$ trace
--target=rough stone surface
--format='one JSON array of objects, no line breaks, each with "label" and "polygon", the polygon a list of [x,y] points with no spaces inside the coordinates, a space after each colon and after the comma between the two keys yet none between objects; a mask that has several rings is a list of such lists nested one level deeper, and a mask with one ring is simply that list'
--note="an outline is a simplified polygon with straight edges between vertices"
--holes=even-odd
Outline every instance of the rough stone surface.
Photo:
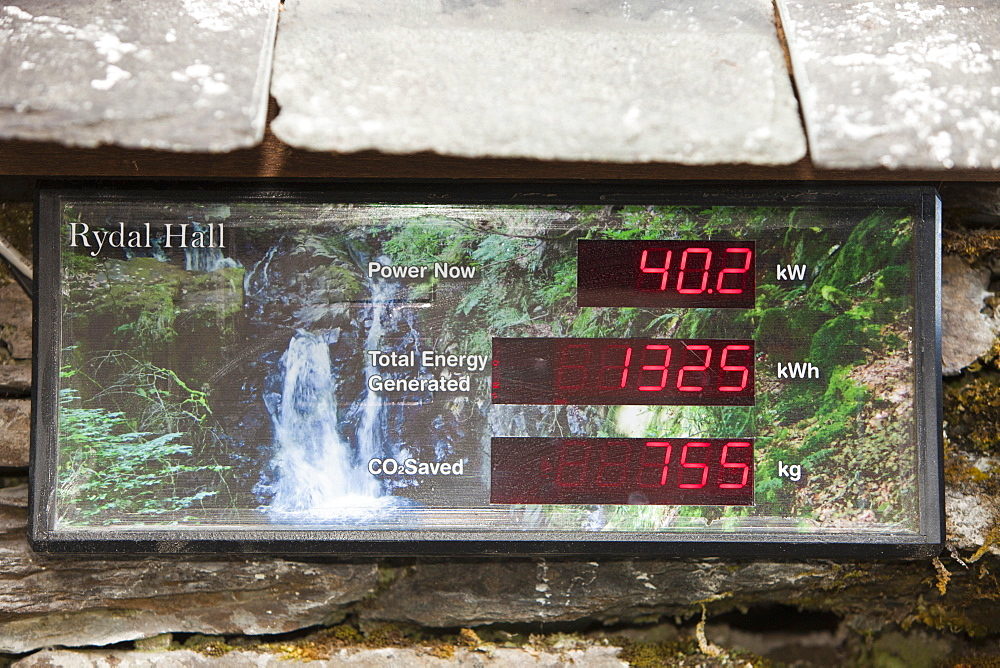
[{"label": "rough stone surface", "polygon": [[[945,597],[936,588],[936,569],[930,562],[768,561],[697,560],[641,561],[504,560],[420,561],[376,570],[376,564],[298,563],[280,559],[198,559],[170,557],[126,559],[86,559],[32,554],[24,538],[26,491],[21,485],[0,493],[0,651],[24,653],[41,647],[99,645],[175,632],[219,634],[271,634],[336,622],[351,613],[367,629],[387,623],[449,628],[504,624],[626,624],[666,617],[692,618],[706,605],[713,615],[750,606],[784,605],[810,610],[835,610],[855,628],[868,630],[921,620],[932,624],[931,615],[965,615],[964,627],[999,632],[1000,609],[994,601],[996,560],[984,559],[973,567],[948,561],[953,576]],[[958,548],[977,549],[986,535],[985,530],[959,537]],[[976,512],[976,502],[956,508],[949,498],[949,512]],[[972,519],[978,528],[989,522],[989,518]]]},{"label": "rough stone surface", "polygon": [[345,152],[373,149],[390,153],[432,152],[464,156],[503,156],[561,160],[644,162],[785,164],[799,160],[805,153],[804,135],[776,32],[771,0],[740,0],[715,5],[684,0],[643,0],[621,3],[587,0],[541,5],[520,0],[398,0],[360,5],[349,0],[288,0],[283,13],[277,41],[272,92],[282,109],[271,128],[281,140],[298,147]]},{"label": "rough stone surface", "polygon": [[[996,500],[992,498],[984,498],[977,494],[952,489],[946,491],[945,500],[946,507],[948,540],[955,548],[976,550],[981,546],[989,543],[989,535],[998,522],[995,513]],[[990,546],[991,553],[1000,553],[995,544]]]},{"label": "rough stone surface", "polygon": [[30,360],[32,355],[32,302],[16,283],[11,282],[0,286],[0,349],[0,360],[7,357],[17,360]]},{"label": "rough stone surface", "polygon": [[[548,560],[488,562],[462,565],[460,577],[454,563],[425,563],[411,568],[361,611],[361,619],[370,622],[402,621],[422,626],[449,628],[489,624],[501,619],[510,624],[567,622],[586,619],[610,625],[640,618],[654,618],[665,615],[691,615],[700,602],[735,600],[752,601],[756,604],[804,602],[835,583],[840,567],[830,562],[735,562],[712,559],[706,560],[569,562]],[[887,577],[888,573],[873,574],[877,580]]]},{"label": "rough stone surface", "polygon": [[903,2],[822,2],[778,0],[808,134],[811,158],[818,167],[857,168],[884,166],[891,168],[1000,168],[1000,112],[996,111],[1000,83],[1000,4],[965,0],[923,0]]},{"label": "rough stone surface", "polygon": [[111,3],[101,0],[80,0],[69,3],[46,0],[0,1],[0,138],[54,141],[79,147],[104,144],[183,151],[226,151],[259,143],[264,132],[272,49],[278,6],[274,0],[137,0]]},{"label": "rough stone surface", "polygon": [[31,383],[31,366],[28,362],[0,365],[0,397],[7,396],[22,397],[30,395]]},{"label": "rough stone surface", "polygon": [[613,647],[591,647],[584,649],[570,649],[556,652],[526,649],[500,648],[489,651],[478,651],[460,648],[450,657],[433,656],[431,648],[399,648],[340,650],[328,659],[305,662],[285,659],[274,655],[243,651],[230,652],[221,656],[209,656],[186,650],[167,652],[100,652],[42,651],[15,662],[13,668],[81,668],[94,666],[112,668],[150,668],[158,666],[220,666],[224,668],[251,668],[308,666],[312,668],[386,668],[414,667],[426,668],[454,666],[521,668],[560,668],[574,666],[582,668],[620,668],[629,665],[616,657],[620,649]]},{"label": "rough stone surface", "polygon": [[[913,562],[863,562],[837,561],[735,562],[731,560],[607,561],[588,563],[557,561],[451,564],[420,564],[410,569],[361,610],[362,622],[404,621],[422,626],[450,628],[494,622],[543,624],[564,621],[619,625],[662,618],[691,618],[701,614],[703,603],[711,614],[749,608],[764,609],[773,605],[835,612],[853,629],[870,631],[917,621],[940,629],[945,619],[962,620],[961,627],[982,634],[999,630],[997,617],[1000,610],[992,598],[995,594],[994,559],[985,557],[973,565],[944,557],[940,569],[928,560]],[[947,572],[950,583],[942,590],[939,584],[942,571]]]},{"label": "rough stone surface", "polygon": [[[29,398],[31,386],[32,322],[32,302],[14,282],[0,283],[0,467],[27,467],[29,462],[30,424],[31,403]],[[0,528],[4,522],[0,518]]]},{"label": "rough stone surface", "polygon": [[103,645],[172,632],[252,635],[281,633],[340,620],[347,605],[370,593],[376,585],[375,564],[308,564],[279,559],[196,558],[74,558],[34,554],[27,545],[23,530],[14,525],[18,516],[23,527],[26,509],[0,504],[0,527],[13,524],[0,535],[0,652],[22,653],[49,646]]},{"label": "rough stone surface", "polygon": [[24,484],[6,488],[0,488],[0,535],[15,530],[24,530],[26,523],[25,510],[28,506],[28,486]]},{"label": "rough stone surface", "polygon": [[29,459],[30,427],[31,403],[30,399],[6,399],[0,398],[0,467],[28,467]]},{"label": "rough stone surface", "polygon": [[982,355],[991,349],[1000,326],[1000,318],[983,313],[985,301],[994,294],[987,290],[991,274],[989,269],[984,268],[978,269],[970,267],[966,261],[955,255],[945,255],[942,259],[942,365],[944,375],[956,375]]}]

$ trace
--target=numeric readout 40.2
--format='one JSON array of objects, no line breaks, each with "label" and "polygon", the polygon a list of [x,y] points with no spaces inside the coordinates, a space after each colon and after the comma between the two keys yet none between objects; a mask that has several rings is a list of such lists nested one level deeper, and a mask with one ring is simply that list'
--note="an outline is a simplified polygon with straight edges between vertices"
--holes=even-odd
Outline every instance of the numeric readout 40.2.
[{"label": "numeric readout 40.2", "polygon": [[712,241],[579,239],[577,251],[577,306],[680,308],[752,308],[755,300],[755,244],[751,241]]}]

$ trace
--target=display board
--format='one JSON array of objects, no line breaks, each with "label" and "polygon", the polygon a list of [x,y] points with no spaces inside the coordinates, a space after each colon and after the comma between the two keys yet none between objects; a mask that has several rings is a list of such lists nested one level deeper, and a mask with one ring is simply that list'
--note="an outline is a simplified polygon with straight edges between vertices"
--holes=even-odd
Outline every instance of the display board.
[{"label": "display board", "polygon": [[610,185],[340,184],[269,191],[257,185],[196,190],[119,185],[45,188],[39,198],[36,387],[31,538],[36,549],[55,551],[228,551],[348,554],[577,554],[917,556],[935,553],[942,540],[940,436],[939,207],[934,191],[925,188],[716,190]]}]

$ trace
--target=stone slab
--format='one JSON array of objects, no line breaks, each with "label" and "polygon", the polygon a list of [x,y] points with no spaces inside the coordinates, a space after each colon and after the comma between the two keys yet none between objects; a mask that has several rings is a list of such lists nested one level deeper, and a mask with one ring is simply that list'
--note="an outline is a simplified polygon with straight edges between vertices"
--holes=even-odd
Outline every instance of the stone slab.
[{"label": "stone slab", "polygon": [[31,367],[30,362],[16,362],[8,364],[0,364],[0,398],[7,397],[25,397],[30,396],[31,384]]},{"label": "stone slab", "polygon": [[812,160],[817,166],[829,168],[1000,168],[1000,3],[968,0],[913,0],[905,2],[815,2],[808,0],[778,0],[806,124]]},{"label": "stone slab", "polygon": [[390,153],[434,152],[445,155],[634,162],[789,164],[805,155],[804,133],[777,35],[771,0],[737,0],[721,4],[679,0],[636,0],[621,3],[587,0],[543,4],[518,0],[396,0],[360,5],[350,0],[288,0],[280,22],[271,91],[282,108],[271,128],[282,141],[307,149],[344,152],[374,150]]},{"label": "stone slab", "polygon": [[0,398],[0,468],[20,468],[27,467],[29,462],[31,399],[6,399]]},{"label": "stone slab", "polygon": [[910,620],[923,599],[938,607],[962,610],[984,629],[996,627],[997,604],[983,599],[994,594],[973,594],[980,571],[993,558],[974,568],[948,561],[952,579],[944,597],[935,585],[935,565],[929,560],[905,562],[828,560],[769,562],[746,562],[718,559],[656,561],[652,560],[572,562],[540,559],[533,563],[514,561],[487,563],[422,563],[409,569],[360,610],[361,623],[402,622],[430,627],[451,628],[495,623],[545,625],[583,620],[612,627],[659,619],[690,619],[701,614],[703,603],[711,616],[733,610],[781,605],[806,610],[831,610],[844,619],[850,628],[870,631]]},{"label": "stone slab", "polygon": [[982,313],[986,308],[986,299],[995,295],[987,289],[991,279],[991,271],[986,268],[973,268],[959,256],[947,254],[942,259],[942,371],[945,376],[959,375],[962,370],[990,350],[1000,329],[1000,315]]},{"label": "stone slab", "polygon": [[[377,567],[373,564],[302,563],[284,559],[239,557],[224,555],[209,557],[75,557],[36,554],[29,548],[22,530],[12,529],[6,534],[0,532],[0,652],[23,653],[50,646],[82,646],[105,645],[168,633],[243,634],[250,635],[277,634],[341,621],[348,605],[371,593],[377,585]],[[27,511],[10,506],[6,515]]]},{"label": "stone slab", "polygon": [[1,0],[0,5],[0,138],[53,141],[68,145],[90,147],[103,144],[182,151],[218,152],[256,145],[261,141],[265,125],[271,60],[279,4],[273,0],[141,0],[109,3],[103,0],[56,1],[52,0]]},{"label": "stone slab", "polygon": [[164,652],[86,651],[45,650],[14,662],[11,668],[80,668],[98,666],[121,668],[184,667],[263,668],[294,668],[302,666],[313,668],[443,668],[457,666],[511,668],[626,668],[629,664],[617,658],[619,647],[596,647],[543,651],[534,649],[498,648],[483,651],[457,648],[451,656],[437,656],[432,647],[422,648],[344,649],[337,651],[327,659],[301,661],[249,651],[235,651],[212,656],[188,650]]},{"label": "stone slab", "polygon": [[[924,598],[943,614],[968,616],[968,623],[996,633],[1000,612],[991,580],[982,579],[998,568],[996,560],[986,557],[973,568],[946,561],[953,575],[946,598],[935,587],[935,566],[928,560],[904,562],[856,562],[832,560],[767,562],[712,559],[632,560],[469,559],[456,561],[423,559],[395,565],[328,561],[305,563],[276,558],[142,556],[136,558],[48,556],[32,553],[24,538],[26,491],[22,484],[0,493],[0,652],[24,653],[51,646],[96,646],[172,633],[269,634],[340,623],[348,614],[372,631],[389,622],[451,629],[496,624],[537,626],[559,622],[592,625],[647,624],[658,618],[689,618],[700,615],[703,603],[713,616],[727,611],[772,605],[835,611],[857,629],[868,631],[911,620]],[[970,498],[962,510],[949,503],[949,527],[955,523],[951,512],[990,514],[983,501]],[[968,544],[959,537],[958,549],[975,550],[981,543]]]},{"label": "stone slab", "polygon": [[30,360],[32,355],[32,303],[30,299],[18,285],[12,281],[5,284],[0,285],[0,346],[5,350],[0,350],[0,360],[7,356],[17,360]]},{"label": "stone slab", "polygon": [[0,534],[16,531],[20,531],[26,529],[27,519],[26,512],[28,505],[28,484],[24,484],[0,489]]}]

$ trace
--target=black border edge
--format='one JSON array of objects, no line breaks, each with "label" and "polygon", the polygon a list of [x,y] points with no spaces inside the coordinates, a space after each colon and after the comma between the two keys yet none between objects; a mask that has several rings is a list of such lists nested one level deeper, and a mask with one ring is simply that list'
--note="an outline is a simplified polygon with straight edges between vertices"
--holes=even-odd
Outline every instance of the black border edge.
[{"label": "black border edge", "polygon": [[[915,327],[917,331],[916,373],[931,382],[924,382],[915,407],[918,417],[918,442],[923,444],[921,455],[925,460],[918,469],[924,478],[919,482],[920,498],[921,533],[926,536],[929,544],[936,544],[940,553],[946,537],[943,456],[943,406],[941,280],[942,276],[941,247],[942,223],[942,200],[933,188],[923,188],[921,194],[919,224],[931,227],[931,233],[915,235],[915,266],[917,271]],[[930,493],[934,489],[938,491],[937,496]]]},{"label": "black border edge", "polygon": [[[61,316],[61,301],[59,292],[60,262],[58,251],[58,234],[43,235],[43,221],[58,221],[60,202],[58,194],[36,190],[34,213],[34,252],[35,296],[33,303],[32,397],[29,478],[29,509],[27,537],[30,545],[38,551],[52,534],[52,516],[55,491],[56,454],[57,450],[58,366],[60,362]],[[52,351],[48,355],[41,351]]]},{"label": "black border edge", "polygon": [[[35,551],[77,555],[230,553],[345,557],[434,556],[686,557],[777,558],[917,559],[939,555],[945,538],[942,419],[940,274],[941,202],[934,187],[913,185],[727,183],[587,182],[516,182],[435,180],[233,181],[178,180],[168,183],[139,180],[76,179],[39,182],[36,192],[34,237],[35,241],[36,297],[34,304],[32,419],[28,540]],[[58,234],[43,234],[43,226],[58,224],[61,199],[70,194],[76,199],[169,196],[208,200],[267,199],[390,203],[579,204],[631,202],[712,206],[876,205],[913,207],[918,226],[932,227],[928,233],[915,228],[915,374],[935,380],[922,386],[914,405],[921,417],[918,424],[920,530],[918,534],[854,534],[799,541],[789,534],[730,535],[732,541],[719,540],[720,536],[690,534],[671,541],[651,541],[629,536],[601,540],[534,540],[512,534],[495,540],[440,538],[373,540],[369,537],[329,540],[319,531],[283,531],[281,539],[260,531],[212,531],[150,532],[119,531],[105,536],[52,530],[55,484],[61,306],[58,279],[62,271],[43,271],[43,267],[59,266]]]}]

